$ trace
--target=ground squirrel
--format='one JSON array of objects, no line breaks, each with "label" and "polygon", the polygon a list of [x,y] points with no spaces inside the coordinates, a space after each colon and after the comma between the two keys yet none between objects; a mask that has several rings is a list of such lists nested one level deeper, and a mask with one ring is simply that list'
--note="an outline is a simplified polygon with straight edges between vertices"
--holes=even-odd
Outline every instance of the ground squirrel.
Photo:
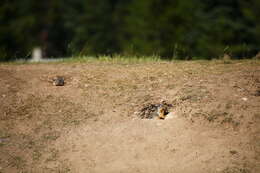
[{"label": "ground squirrel", "polygon": [[165,105],[161,104],[162,105],[158,106],[157,115],[158,113],[158,118],[161,119],[165,119],[166,115],[169,113],[167,107]]},{"label": "ground squirrel", "polygon": [[53,85],[56,86],[64,86],[65,83],[64,78],[65,77],[57,76],[53,78]]},{"label": "ground squirrel", "polygon": [[166,101],[162,100],[161,100],[159,104],[148,104],[144,106],[141,110],[137,112],[138,114],[142,119],[146,118],[147,119],[151,119],[155,118],[160,119],[165,119],[169,112],[169,108],[173,106],[171,104],[167,104]]}]

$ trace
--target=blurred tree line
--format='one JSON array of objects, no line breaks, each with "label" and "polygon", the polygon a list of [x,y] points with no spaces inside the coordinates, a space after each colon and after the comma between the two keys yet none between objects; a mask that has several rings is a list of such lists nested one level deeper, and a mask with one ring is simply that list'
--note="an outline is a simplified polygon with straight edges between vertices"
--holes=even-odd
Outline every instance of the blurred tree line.
[{"label": "blurred tree line", "polygon": [[259,51],[260,39],[260,22],[257,17],[260,16],[260,0],[224,0],[46,0],[42,1],[28,0],[1,0],[0,5],[0,60],[3,61],[21,58],[29,58],[34,47],[41,47],[44,51],[44,56],[51,57],[59,57],[83,55],[110,55],[119,54],[132,56],[133,55],[157,55],[168,59],[204,58],[209,59],[221,56],[225,53],[230,54],[232,57],[239,58],[251,57]]}]

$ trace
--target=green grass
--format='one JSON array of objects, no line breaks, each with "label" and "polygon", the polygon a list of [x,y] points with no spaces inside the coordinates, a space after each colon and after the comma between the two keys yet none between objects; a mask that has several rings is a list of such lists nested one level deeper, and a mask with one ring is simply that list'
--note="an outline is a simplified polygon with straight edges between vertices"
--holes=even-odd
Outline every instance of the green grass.
[{"label": "green grass", "polygon": [[[153,55],[155,56],[132,56],[114,55],[113,57],[107,56],[101,56],[97,57],[91,56],[77,56],[65,58],[60,58],[54,59],[56,58],[48,59],[52,61],[47,61],[33,62],[29,60],[24,59],[20,59],[12,61],[6,62],[0,62],[0,66],[1,64],[12,65],[33,64],[42,64],[69,63],[96,63],[117,64],[138,64],[143,63],[164,62],[171,62],[178,63],[189,62],[186,60],[168,59],[163,59],[159,56]],[[208,59],[194,59],[189,61],[193,62],[197,62],[201,64],[206,64],[210,63],[219,64],[228,64],[226,65],[237,63],[245,62],[253,64],[259,64],[260,62],[258,59],[245,59],[237,60],[233,59],[227,60],[221,59],[217,58],[219,59],[206,60]]]},{"label": "green grass", "polygon": [[126,56],[116,55],[112,57],[108,56],[101,56],[97,57],[91,56],[77,56],[66,58],[48,59],[51,61],[45,61],[35,62],[28,60],[24,59],[20,59],[12,61],[4,62],[0,62],[0,64],[13,65],[32,64],[36,64],[55,63],[100,63],[119,64],[132,64],[149,62],[153,62],[166,61],[157,56]]},{"label": "green grass", "polygon": [[166,60],[162,60],[160,57],[156,56],[148,56],[136,57],[138,56],[130,57],[125,56],[117,55],[113,57],[106,56],[92,57],[85,56],[79,57],[65,58],[61,61],[64,62],[84,62],[105,62],[105,63],[126,64],[138,63],[151,62],[165,61]]}]

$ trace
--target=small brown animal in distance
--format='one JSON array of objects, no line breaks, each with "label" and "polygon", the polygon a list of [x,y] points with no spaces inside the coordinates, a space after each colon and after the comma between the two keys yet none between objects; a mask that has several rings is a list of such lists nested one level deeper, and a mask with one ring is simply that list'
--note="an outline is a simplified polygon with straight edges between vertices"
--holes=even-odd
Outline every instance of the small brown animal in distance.
[{"label": "small brown animal in distance", "polygon": [[53,78],[53,85],[56,86],[64,86],[65,82],[64,77],[61,76],[57,76]]}]

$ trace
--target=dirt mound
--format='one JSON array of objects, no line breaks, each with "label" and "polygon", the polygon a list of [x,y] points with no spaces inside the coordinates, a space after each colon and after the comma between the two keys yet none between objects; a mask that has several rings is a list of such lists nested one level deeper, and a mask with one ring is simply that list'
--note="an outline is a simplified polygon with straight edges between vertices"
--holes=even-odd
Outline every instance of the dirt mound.
[{"label": "dirt mound", "polygon": [[164,119],[167,115],[169,113],[169,109],[173,107],[173,105],[171,104],[166,103],[165,101],[161,101],[161,103],[153,104],[150,103],[143,106],[139,111],[135,112],[136,115],[142,119],[154,119],[152,118]]}]

